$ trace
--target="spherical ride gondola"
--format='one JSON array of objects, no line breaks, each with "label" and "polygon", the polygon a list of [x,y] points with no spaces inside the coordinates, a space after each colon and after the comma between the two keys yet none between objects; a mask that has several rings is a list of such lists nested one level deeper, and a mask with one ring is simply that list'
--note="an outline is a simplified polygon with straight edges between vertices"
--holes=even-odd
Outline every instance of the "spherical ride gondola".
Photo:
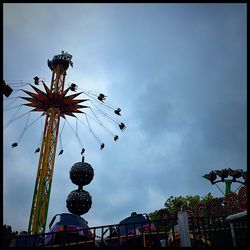
[{"label": "spherical ride gondola", "polygon": [[71,213],[74,214],[78,215],[82,215],[88,212],[91,207],[92,203],[92,198],[88,191],[82,190],[76,189],[78,190],[73,190],[68,196],[66,202],[66,206]]},{"label": "spherical ride gondola", "polygon": [[70,171],[70,178],[73,183],[79,186],[84,186],[89,184],[92,180],[94,176],[94,171],[92,167],[89,163],[83,162],[78,162],[73,165]]}]

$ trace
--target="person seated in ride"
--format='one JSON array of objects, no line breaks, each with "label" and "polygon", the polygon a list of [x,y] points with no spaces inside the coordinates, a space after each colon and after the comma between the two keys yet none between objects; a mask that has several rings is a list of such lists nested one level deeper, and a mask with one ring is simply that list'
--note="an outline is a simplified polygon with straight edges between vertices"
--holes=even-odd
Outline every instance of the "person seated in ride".
[{"label": "person seated in ride", "polygon": [[78,86],[74,83],[73,82],[70,86],[70,90],[72,91],[76,91],[77,87]]},{"label": "person seated in ride", "polygon": [[105,96],[105,95],[101,93],[100,95],[99,93],[98,100],[99,100],[103,102],[105,101],[107,96]]},{"label": "person seated in ride", "polygon": [[12,147],[13,148],[18,146],[18,143],[14,142],[16,143],[14,143],[11,145]]},{"label": "person seated in ride", "polygon": [[116,108],[118,109],[114,110],[114,113],[120,116],[121,116],[120,111],[121,113],[121,109],[120,108]]},{"label": "person seated in ride", "polygon": [[35,154],[36,153],[40,152],[40,148],[39,147],[35,150]]},{"label": "person seated in ride", "polygon": [[119,126],[119,128],[123,131],[126,127],[124,123],[120,123]]},{"label": "person seated in ride", "polygon": [[61,155],[63,152],[63,148],[59,153],[58,155]]}]

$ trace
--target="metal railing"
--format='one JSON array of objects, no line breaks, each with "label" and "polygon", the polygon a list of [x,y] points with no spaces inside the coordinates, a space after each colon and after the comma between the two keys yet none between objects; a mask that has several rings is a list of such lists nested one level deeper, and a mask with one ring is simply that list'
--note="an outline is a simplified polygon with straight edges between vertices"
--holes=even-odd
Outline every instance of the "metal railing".
[{"label": "metal railing", "polygon": [[[43,234],[29,235],[25,235],[19,236],[12,242],[11,247],[16,247],[20,246],[25,247],[59,247],[63,246],[104,247],[129,247],[133,246],[150,247],[181,247],[180,238],[181,236],[178,227],[178,218],[168,218],[168,219],[145,222],[141,223],[119,224],[108,225],[96,227],[91,227],[87,229],[81,229],[69,231],[66,226],[62,226],[59,232],[52,232]],[[189,217],[189,235],[191,243],[191,246],[199,247],[222,246],[233,246],[233,241],[232,243],[229,223],[225,222],[225,218],[197,217]],[[240,241],[240,235],[242,241],[244,241],[244,237],[242,238],[242,233],[246,232],[248,223],[243,221],[235,225],[236,238]],[[244,242],[240,245],[244,246]]]}]

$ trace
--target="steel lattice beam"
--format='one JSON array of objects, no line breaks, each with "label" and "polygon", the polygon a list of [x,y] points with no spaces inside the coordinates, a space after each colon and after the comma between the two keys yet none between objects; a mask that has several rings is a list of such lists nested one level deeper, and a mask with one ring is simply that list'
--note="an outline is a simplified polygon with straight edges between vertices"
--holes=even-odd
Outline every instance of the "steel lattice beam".
[{"label": "steel lattice beam", "polygon": [[[44,233],[45,231],[49,202],[55,159],[58,133],[60,121],[60,108],[52,107],[47,111],[44,131],[42,144],[35,186],[30,217],[28,232],[33,234],[38,233]],[[53,71],[51,85],[51,91],[57,94],[59,94],[63,92],[66,71],[62,65],[58,64]]]}]

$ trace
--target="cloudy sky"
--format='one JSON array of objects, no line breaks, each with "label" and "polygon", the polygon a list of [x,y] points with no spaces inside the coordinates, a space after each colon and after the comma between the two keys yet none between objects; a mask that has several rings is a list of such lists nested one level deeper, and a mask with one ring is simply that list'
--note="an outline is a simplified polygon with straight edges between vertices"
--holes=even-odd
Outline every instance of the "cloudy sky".
[{"label": "cloudy sky", "polygon": [[[119,140],[114,142],[112,136],[99,126],[94,127],[97,135],[105,144],[105,149],[100,152],[98,143],[90,132],[84,127],[79,127],[79,135],[86,150],[85,160],[93,166],[95,173],[94,180],[84,188],[91,194],[93,203],[89,212],[83,216],[89,222],[89,226],[96,226],[117,223],[134,211],[144,213],[148,213],[163,207],[168,196],[195,195],[205,196],[209,191],[215,196],[221,196],[220,191],[201,176],[215,169],[231,168],[247,170],[246,151],[246,90],[247,86],[246,69],[246,4],[4,4],[3,29],[4,79],[11,84],[17,82],[33,82],[33,77],[37,75],[50,85],[51,73],[46,61],[63,50],[71,54],[74,67],[68,69],[65,84],[76,83],[79,90],[90,90],[107,94],[107,105],[122,108],[121,117],[115,117],[115,114],[106,110],[111,116],[125,123],[127,128],[124,132],[104,117],[98,116],[114,133],[119,135]],[[11,144],[17,141],[25,126],[27,115],[6,126],[12,117],[26,113],[30,108],[9,109],[26,101],[4,98],[3,185],[4,223],[12,226],[13,230],[27,230],[39,157],[34,151],[38,146],[45,118],[39,120],[26,131],[17,147],[12,149]],[[66,122],[62,135],[64,153],[56,158],[48,215],[47,225],[55,213],[68,212],[66,205],[67,195],[77,187],[69,180],[69,170],[74,163],[81,161],[80,146],[74,133]],[[12,85],[15,90],[12,97],[20,96],[20,85]],[[75,118],[67,118],[70,125],[75,128]],[[30,123],[40,115],[31,112]],[[83,115],[78,115],[79,120],[86,121]],[[61,148],[58,142],[57,155]],[[29,91],[29,86],[23,87]]]}]

